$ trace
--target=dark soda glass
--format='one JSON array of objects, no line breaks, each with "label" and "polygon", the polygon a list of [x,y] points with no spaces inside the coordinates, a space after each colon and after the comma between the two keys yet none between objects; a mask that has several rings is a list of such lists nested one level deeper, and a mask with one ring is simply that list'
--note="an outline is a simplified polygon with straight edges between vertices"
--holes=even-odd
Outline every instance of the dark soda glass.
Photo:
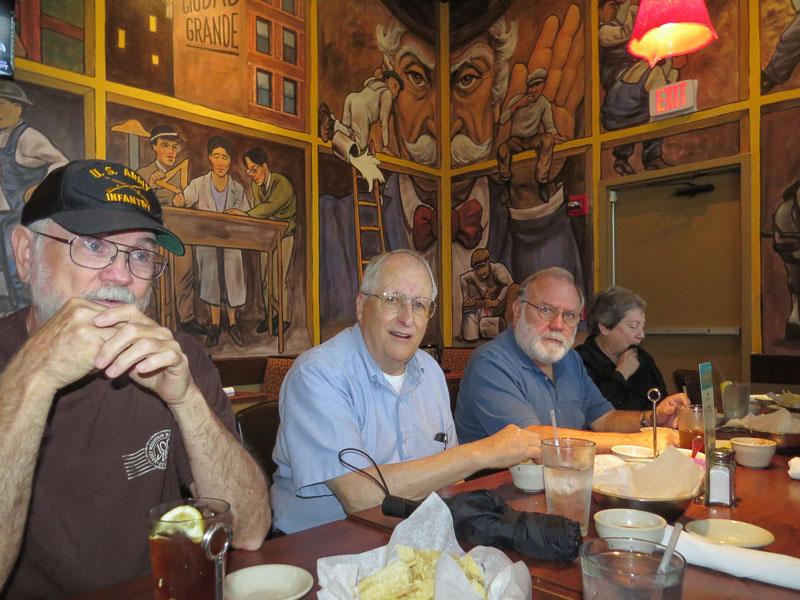
[{"label": "dark soda glass", "polygon": [[[220,522],[230,524],[231,519],[229,504],[222,500],[207,498],[187,498],[160,505],[148,511],[149,523],[149,539],[153,580],[156,600],[215,600],[215,562],[208,558],[199,538],[194,540],[184,532],[198,522],[194,520],[181,521],[172,526],[166,526],[160,519],[171,510],[179,506],[187,505],[196,508],[203,517],[203,527],[201,531],[207,531],[216,523]],[[198,537],[196,529],[194,537]]]}]

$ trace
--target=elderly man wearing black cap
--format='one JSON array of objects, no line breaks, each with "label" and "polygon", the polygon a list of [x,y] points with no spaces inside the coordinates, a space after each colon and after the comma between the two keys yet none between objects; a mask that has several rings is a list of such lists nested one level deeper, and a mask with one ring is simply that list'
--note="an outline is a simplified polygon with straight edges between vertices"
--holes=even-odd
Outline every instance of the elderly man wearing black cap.
[{"label": "elderly man wearing black cap", "polygon": [[180,498],[183,485],[194,495],[224,498],[231,503],[235,546],[253,549],[261,544],[271,523],[265,477],[233,435],[233,415],[212,363],[196,342],[182,334],[174,334],[143,315],[154,281],[162,274],[166,263],[158,246],[180,255],[185,250],[179,239],[162,224],[160,204],[145,181],[123,165],[99,160],[74,161],[48,175],[27,203],[12,239],[20,276],[31,288],[33,305],[0,320],[0,427],[3,433],[0,443],[0,520],[6,527],[5,551],[0,558],[0,581],[5,582],[4,598],[61,598],[142,575],[149,570],[148,546],[142,520],[146,510],[162,502]]}]

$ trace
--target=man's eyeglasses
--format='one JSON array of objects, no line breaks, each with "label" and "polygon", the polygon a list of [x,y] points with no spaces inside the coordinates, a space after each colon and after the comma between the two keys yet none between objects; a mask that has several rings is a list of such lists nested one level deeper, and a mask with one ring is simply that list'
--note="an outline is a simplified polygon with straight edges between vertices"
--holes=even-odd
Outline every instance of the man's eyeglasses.
[{"label": "man's eyeglasses", "polygon": [[398,314],[405,310],[407,304],[410,304],[414,317],[422,319],[430,319],[435,311],[436,305],[434,301],[424,297],[414,297],[388,291],[380,294],[365,294],[379,299],[382,309],[388,313],[393,314]]},{"label": "man's eyeglasses", "polygon": [[264,168],[260,165],[254,165],[253,167],[247,168],[246,167],[245,172],[249,175],[255,175],[262,171],[263,169]]},{"label": "man's eyeglasses", "polygon": [[79,266],[97,270],[106,268],[114,262],[119,252],[126,253],[126,262],[131,274],[140,279],[151,280],[158,279],[163,273],[167,264],[165,258],[155,252],[110,241],[105,239],[78,235],[70,240],[38,232],[33,233],[69,245],[71,260]]},{"label": "man's eyeglasses", "polygon": [[580,314],[576,312],[559,309],[545,304],[541,306],[538,306],[526,300],[520,299],[519,301],[531,306],[537,310],[540,318],[546,322],[550,322],[556,319],[559,313],[561,314],[564,324],[570,328],[576,326],[580,320]]}]

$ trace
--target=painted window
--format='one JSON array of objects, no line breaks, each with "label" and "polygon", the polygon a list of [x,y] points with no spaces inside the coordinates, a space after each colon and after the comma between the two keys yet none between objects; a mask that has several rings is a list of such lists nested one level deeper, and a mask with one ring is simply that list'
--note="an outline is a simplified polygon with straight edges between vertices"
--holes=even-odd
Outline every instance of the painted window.
[{"label": "painted window", "polygon": [[297,64],[297,33],[288,29],[283,29],[283,60],[292,64]]},{"label": "painted window", "polygon": [[260,70],[257,70],[256,74],[257,94],[256,100],[259,105],[271,108],[273,106],[272,97],[272,74],[268,72]]},{"label": "painted window", "polygon": [[267,54],[271,54],[271,22],[263,19],[258,18],[256,21],[256,50],[261,53]]},{"label": "painted window", "polygon": [[289,79],[284,79],[283,84],[283,95],[284,93],[283,108],[284,112],[297,115],[297,82]]}]

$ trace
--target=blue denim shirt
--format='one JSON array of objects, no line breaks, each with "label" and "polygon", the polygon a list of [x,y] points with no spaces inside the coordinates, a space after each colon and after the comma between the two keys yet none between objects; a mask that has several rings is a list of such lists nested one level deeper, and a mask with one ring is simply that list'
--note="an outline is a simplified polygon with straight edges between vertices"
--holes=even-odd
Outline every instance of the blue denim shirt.
[{"label": "blue denim shirt", "polygon": [[455,421],[459,437],[464,444],[493,434],[509,424],[515,424],[521,427],[550,423],[550,409],[555,410],[557,424],[562,427],[577,429],[587,429],[591,423],[613,409],[612,405],[606,400],[588,375],[580,357],[574,350],[570,350],[564,358],[553,365],[553,381],[524,353],[515,340],[513,330],[511,327],[491,341],[479,347],[472,354],[462,377],[455,415]]},{"label": "blue denim shirt", "polygon": [[[287,375],[280,392],[280,428],[273,457],[278,466],[271,492],[276,527],[290,533],[346,517],[341,505],[324,482],[351,472],[338,461],[339,450],[350,447],[364,450],[380,465],[424,458],[444,449],[444,444],[433,439],[440,431],[449,435],[448,447],[457,444],[445,378],[437,362],[423,351],[417,351],[406,366],[406,376],[399,394],[391,386],[366,347],[358,325],[341,332],[329,341],[306,352],[296,360]],[[359,467],[370,466],[366,460],[350,452],[344,459]]]}]

